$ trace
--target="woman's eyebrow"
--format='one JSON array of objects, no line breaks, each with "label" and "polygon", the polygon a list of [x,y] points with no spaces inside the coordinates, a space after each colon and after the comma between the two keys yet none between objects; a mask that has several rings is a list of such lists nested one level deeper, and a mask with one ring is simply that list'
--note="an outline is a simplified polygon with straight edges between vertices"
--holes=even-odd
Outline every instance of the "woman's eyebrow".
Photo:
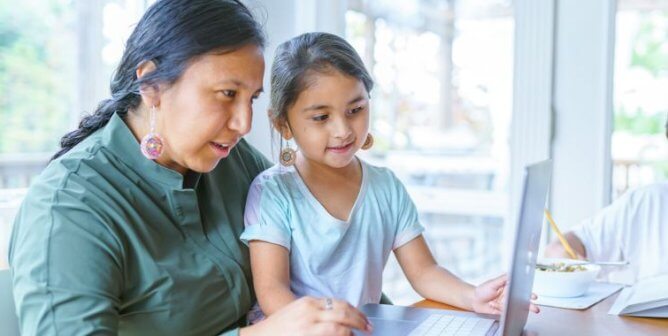
[{"label": "woman's eyebrow", "polygon": [[[233,84],[234,86],[243,88],[247,89],[251,89],[250,86],[243,82],[239,80],[235,79],[224,79],[219,81],[218,82],[217,80],[216,85],[229,84]],[[264,91],[263,87],[261,87],[254,92],[259,93],[265,92]]]}]

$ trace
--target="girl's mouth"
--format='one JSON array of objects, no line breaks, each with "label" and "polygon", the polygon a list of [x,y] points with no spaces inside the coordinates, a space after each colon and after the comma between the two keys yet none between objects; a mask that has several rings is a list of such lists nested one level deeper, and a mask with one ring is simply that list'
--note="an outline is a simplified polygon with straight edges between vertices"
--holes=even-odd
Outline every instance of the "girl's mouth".
[{"label": "girl's mouth", "polygon": [[333,146],[327,147],[327,150],[338,154],[344,153],[348,151],[352,148],[353,142],[352,142],[342,146]]}]

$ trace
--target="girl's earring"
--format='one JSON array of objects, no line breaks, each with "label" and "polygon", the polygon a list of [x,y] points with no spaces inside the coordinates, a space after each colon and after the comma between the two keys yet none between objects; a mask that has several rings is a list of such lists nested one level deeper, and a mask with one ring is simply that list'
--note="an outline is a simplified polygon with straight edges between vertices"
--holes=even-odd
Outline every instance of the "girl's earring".
[{"label": "girl's earring", "polygon": [[365,150],[366,150],[370,149],[373,145],[374,143],[374,139],[371,133],[368,133],[365,141],[361,148]]},{"label": "girl's earring", "polygon": [[143,137],[141,141],[140,148],[142,153],[146,158],[151,160],[155,160],[160,157],[163,151],[163,141],[160,135],[155,132],[156,106],[152,106],[150,113],[150,130],[148,134]]},{"label": "girl's earring", "polygon": [[281,150],[279,159],[281,164],[286,167],[291,166],[293,165],[296,159],[296,151],[293,149],[288,146],[290,145],[286,145],[287,147]]}]

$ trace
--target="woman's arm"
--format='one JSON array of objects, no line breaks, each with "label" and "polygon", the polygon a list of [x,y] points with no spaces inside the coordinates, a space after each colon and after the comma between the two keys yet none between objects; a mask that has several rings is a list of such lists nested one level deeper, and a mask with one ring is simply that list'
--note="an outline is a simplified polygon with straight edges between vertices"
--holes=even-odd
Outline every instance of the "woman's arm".
[{"label": "woman's arm", "polygon": [[396,257],[403,271],[414,289],[423,297],[432,300],[449,304],[464,309],[469,310],[473,309],[472,303],[475,289],[475,287],[463,281],[447,270],[437,264],[422,235],[401,246],[394,251]]},{"label": "woman's arm", "polygon": [[13,278],[13,290],[22,335],[83,335],[87,334],[114,335],[118,333],[118,307],[123,279],[118,241],[105,224],[99,221],[94,211],[81,202],[70,191],[60,191],[54,199],[58,201],[46,204],[32,194],[27,197],[14,225],[11,244],[10,262]]},{"label": "woman's arm", "polygon": [[259,240],[251,240],[249,245],[254,287],[259,304],[264,314],[269,316],[290,303],[297,299],[290,289],[289,256],[289,251],[283,246]]}]

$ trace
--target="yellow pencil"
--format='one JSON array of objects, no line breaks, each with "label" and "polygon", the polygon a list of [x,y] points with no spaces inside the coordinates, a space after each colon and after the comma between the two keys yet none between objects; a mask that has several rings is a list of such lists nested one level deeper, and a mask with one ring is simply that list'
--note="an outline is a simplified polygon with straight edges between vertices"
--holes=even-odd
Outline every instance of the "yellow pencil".
[{"label": "yellow pencil", "polygon": [[571,257],[573,259],[578,259],[575,253],[572,248],[568,242],[562,234],[554,221],[550,213],[546,208],[544,212],[547,219],[551,226],[551,227],[556,234],[561,243],[564,247],[566,251]]}]

